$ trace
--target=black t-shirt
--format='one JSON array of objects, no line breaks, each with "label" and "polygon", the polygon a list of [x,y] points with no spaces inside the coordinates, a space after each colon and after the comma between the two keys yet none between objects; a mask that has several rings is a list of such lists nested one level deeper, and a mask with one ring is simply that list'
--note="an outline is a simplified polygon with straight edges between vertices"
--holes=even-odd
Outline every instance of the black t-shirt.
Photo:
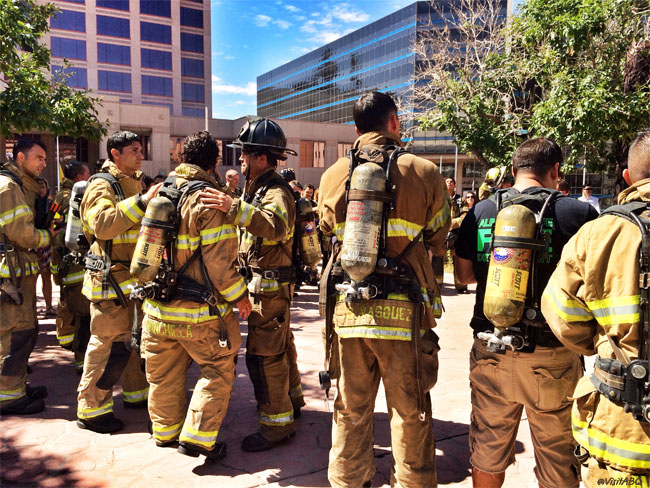
[{"label": "black t-shirt", "polygon": [[[465,217],[460,227],[455,247],[457,256],[472,261],[473,270],[477,283],[476,301],[473,318],[470,324],[475,333],[487,330],[493,330],[493,326],[486,318],[483,312],[483,303],[490,257],[488,249],[492,235],[492,228],[497,215],[496,198],[492,196],[474,206]],[[598,217],[598,212],[589,204],[564,196],[557,196],[551,202],[544,214],[542,231],[551,234],[548,256],[542,260],[538,259],[537,274],[537,283],[541,293],[548,282],[559,261],[563,247],[583,224]],[[521,193],[530,193],[539,191],[539,187],[531,187]],[[508,192],[519,193],[513,189]]]}]

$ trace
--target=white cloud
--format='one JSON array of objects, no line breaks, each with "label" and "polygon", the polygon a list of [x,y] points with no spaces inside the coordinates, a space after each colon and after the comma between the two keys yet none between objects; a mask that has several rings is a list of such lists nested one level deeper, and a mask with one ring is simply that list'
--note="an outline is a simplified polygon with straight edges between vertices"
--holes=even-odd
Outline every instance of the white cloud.
[{"label": "white cloud", "polygon": [[242,86],[225,84],[221,78],[215,75],[212,75],[212,94],[233,94],[251,96],[255,96],[257,91],[257,87],[255,82],[249,82]]},{"label": "white cloud", "polygon": [[256,25],[260,27],[264,27],[268,25],[272,20],[272,18],[266,15],[259,14],[255,16],[254,21]]},{"label": "white cloud", "polygon": [[292,24],[290,22],[283,20],[275,20],[274,23],[276,25],[281,29],[285,30],[289,28]]},{"label": "white cloud", "polygon": [[366,22],[370,19],[370,15],[358,9],[354,9],[347,4],[340,4],[335,7],[332,11],[333,17],[347,23],[359,22]]},{"label": "white cloud", "polygon": [[235,56],[229,55],[227,55],[222,58],[225,60],[232,60],[236,59]]},{"label": "white cloud", "polygon": [[287,29],[292,25],[289,21],[281,19],[274,19],[267,15],[259,14],[254,17],[254,23],[259,27],[267,27],[273,25],[283,30]]},{"label": "white cloud", "polygon": [[285,9],[291,12],[300,12],[301,10],[301,9],[295,6],[290,4],[283,5]]},{"label": "white cloud", "polygon": [[312,35],[309,40],[310,42],[325,43],[331,42],[354,30],[353,28],[341,29],[341,22],[349,24],[358,24],[367,22],[370,18],[369,14],[357,9],[350,7],[350,5],[343,3],[335,7],[329,12],[325,14],[320,14],[318,19],[307,20],[300,28],[301,31]]}]

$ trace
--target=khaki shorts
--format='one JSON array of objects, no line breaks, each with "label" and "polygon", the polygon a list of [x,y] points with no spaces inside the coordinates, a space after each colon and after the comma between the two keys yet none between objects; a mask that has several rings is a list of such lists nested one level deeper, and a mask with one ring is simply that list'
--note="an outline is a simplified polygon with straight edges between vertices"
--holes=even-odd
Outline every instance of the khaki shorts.
[{"label": "khaki shorts", "polygon": [[469,439],[472,465],[479,470],[491,473],[502,473],[514,460],[514,450],[517,432],[524,407],[529,423],[536,464],[535,472],[541,486],[545,488],[572,488],[578,486],[576,460],[573,451],[575,444],[571,430],[571,403],[569,399],[583,372],[578,355],[565,348],[538,347],[533,354],[508,351],[504,354],[490,353],[482,341],[476,338],[470,356],[470,376],[472,409]]}]

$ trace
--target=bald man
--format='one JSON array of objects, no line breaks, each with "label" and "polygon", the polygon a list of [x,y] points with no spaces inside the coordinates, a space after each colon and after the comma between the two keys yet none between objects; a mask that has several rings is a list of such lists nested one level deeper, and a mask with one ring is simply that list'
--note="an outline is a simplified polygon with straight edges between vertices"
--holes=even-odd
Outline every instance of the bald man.
[{"label": "bald man", "polygon": [[234,198],[240,197],[242,194],[242,190],[238,187],[240,176],[239,172],[233,169],[229,169],[225,175],[226,183],[225,192],[229,195]]},{"label": "bald man", "polygon": [[[637,225],[620,214],[606,210],[601,217],[584,225],[568,243],[543,295],[542,311],[554,333],[567,348],[587,356],[597,354],[594,373],[581,379],[573,393],[572,425],[573,435],[578,444],[576,456],[581,465],[582,479],[587,488],[605,485],[649,486],[650,460],[650,408],[647,371],[650,340],[643,328],[642,318],[649,314],[648,306],[641,308],[639,253],[641,233]],[[629,151],[628,168],[623,171],[623,178],[631,186],[619,195],[618,202],[626,210],[642,215],[650,208],[650,131],[643,131],[634,142]],[[630,374],[639,376],[639,367],[645,371],[645,379],[633,382]],[[644,366],[629,366],[630,362],[639,359],[646,362]],[[641,400],[628,397],[628,391],[636,392]]]}]

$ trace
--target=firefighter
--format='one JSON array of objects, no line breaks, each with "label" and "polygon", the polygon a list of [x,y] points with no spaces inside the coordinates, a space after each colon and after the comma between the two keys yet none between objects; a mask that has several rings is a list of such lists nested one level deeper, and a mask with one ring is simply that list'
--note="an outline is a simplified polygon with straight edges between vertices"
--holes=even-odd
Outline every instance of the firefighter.
[{"label": "firefighter", "polygon": [[248,333],[246,349],[246,362],[258,405],[258,432],[245,436],[241,448],[248,453],[267,450],[295,436],[294,419],[300,415],[300,408],[305,405],[297,365],[297,355],[290,323],[291,284],[295,281],[295,270],[292,263],[293,236],[296,212],[293,193],[288,185],[275,171],[278,160],[286,160],[287,154],[296,155],[295,151],[286,148],[286,139],[280,126],[268,119],[258,118],[246,122],[233,146],[241,149],[242,172],[246,177],[244,197],[233,199],[225,193],[212,189],[204,190],[203,202],[210,208],[215,208],[226,214],[226,221],[242,228],[239,251],[240,272],[248,277],[248,288],[253,300],[253,309],[248,319]]},{"label": "firefighter", "polygon": [[36,309],[36,282],[38,274],[38,261],[34,249],[51,245],[53,230],[37,230],[34,225],[34,202],[40,186],[36,181],[46,165],[46,146],[40,141],[32,139],[20,139],[13,148],[13,164],[7,163],[0,167],[0,351],[2,359],[0,363],[0,414],[34,414],[44,410],[47,391],[44,386],[32,387],[27,383],[27,362],[37,340],[38,328]]},{"label": "firefighter", "polygon": [[226,185],[223,192],[230,194],[229,195],[234,198],[242,197],[242,190],[238,187],[239,183],[240,175],[238,171],[234,169],[230,169],[225,173]]},{"label": "firefighter", "polygon": [[113,133],[107,140],[107,151],[111,158],[102,165],[101,171],[90,179],[80,206],[80,216],[83,223],[85,236],[91,245],[85,260],[86,266],[82,292],[91,303],[91,336],[86,352],[82,377],[78,389],[77,426],[100,433],[115,432],[123,427],[123,422],[113,416],[112,386],[121,378],[124,407],[129,408],[146,408],[149,388],[137,353],[128,349],[134,317],[134,302],[128,298],[130,285],[129,266],[147,203],[155,195],[160,184],[152,186],[145,194],[141,194],[140,167],[143,157],[140,136],[128,131]]},{"label": "firefighter", "polygon": [[[389,95],[378,92],[365,92],[355,103],[353,112],[358,138],[353,145],[352,160],[359,163],[348,182],[352,162],[349,157],[340,158],[321,177],[319,203],[320,227],[326,237],[336,239],[328,269],[339,269],[360,255],[359,266],[372,261],[371,254],[377,250],[373,235],[368,237],[366,217],[375,214],[381,201],[385,202],[378,220],[371,224],[381,228],[376,262],[381,264],[385,275],[379,274],[379,267],[368,266],[369,276],[357,288],[345,277],[358,266],[347,266],[345,272],[322,273],[321,293],[335,283],[336,291],[327,294],[326,309],[333,310],[325,320],[335,328],[334,340],[328,340],[326,356],[339,358],[337,366],[340,370],[334,407],[332,442],[328,476],[333,487],[353,487],[370,486],[374,473],[373,438],[373,415],[375,399],[380,380],[384,383],[390,420],[393,463],[390,485],[432,487],[437,485],[434,439],[429,391],[436,384],[438,365],[438,341],[433,329],[442,309],[440,295],[429,260],[427,247],[435,251],[442,249],[450,224],[450,211],[443,178],[434,163],[407,153],[401,147],[400,124],[395,103]],[[366,168],[376,171],[378,189],[353,189],[353,184],[370,180],[356,173]]]},{"label": "firefighter", "polygon": [[[475,487],[500,487],[504,481],[506,468],[514,462],[515,439],[524,407],[530,426],[536,461],[535,473],[541,488],[561,488],[578,487],[578,479],[572,451],[573,445],[570,429],[570,403],[568,399],[582,373],[579,355],[566,348],[554,337],[539,309],[541,293],[557,263],[562,249],[571,236],[586,222],[598,216],[588,205],[563,196],[555,190],[563,157],[560,147],[547,138],[529,139],[518,147],[513,157],[514,188],[480,202],[469,211],[461,225],[456,245],[456,272],[461,283],[477,283],[475,313],[470,323],[475,339],[470,355],[470,378],[472,407],[469,439],[473,482]],[[497,247],[490,253],[489,246],[497,213],[497,201],[509,200],[538,204],[539,221],[532,215],[532,229],[539,232],[540,250],[534,254],[507,246]],[[500,309],[489,308],[491,320],[510,318],[506,313],[514,303],[519,303],[526,298],[525,316],[512,318],[514,322],[501,337],[484,312],[484,303],[493,304],[500,299]],[[500,268],[502,280],[495,280],[499,284],[488,289],[488,269],[496,265],[516,266],[520,268]],[[518,236],[514,240],[524,237],[521,225],[515,221],[503,226]],[[526,205],[504,206],[499,216],[506,210],[518,207],[531,214]],[[523,296],[514,301],[516,286]],[[512,341],[513,347],[505,347],[506,339]]]},{"label": "firefighter", "polygon": [[[213,187],[219,184],[211,177],[219,152],[217,142],[207,131],[189,135],[184,144],[183,161],[175,170],[174,185],[181,190],[187,185],[187,197],[180,200],[178,234],[172,250],[175,271],[183,270],[179,280],[190,278],[216,298],[214,308],[180,291],[173,292],[171,301],[157,298],[145,299],[142,344],[150,390],[149,405],[153,436],[157,445],[162,447],[174,445],[180,440],[179,452],[194,457],[201,454],[214,461],[225,455],[225,443],[216,441],[219,428],[225,416],[235,377],[236,356],[241,342],[239,324],[233,312],[233,305],[237,305],[242,319],[247,318],[251,308],[245,280],[238,271],[236,263],[238,249],[236,227],[225,223],[224,214],[215,210],[202,208],[198,201],[199,191],[190,192],[191,183],[203,182]],[[185,412],[185,387],[186,373],[193,359],[200,366],[201,374],[193,393],[187,414]],[[192,256],[197,253],[201,256],[198,260]],[[210,283],[205,282],[205,276],[209,277]]]},{"label": "firefighter", "polygon": [[[581,379],[572,395],[574,400],[570,423],[575,440],[579,445],[576,454],[581,464],[582,480],[587,488],[603,485],[650,486],[650,425],[648,417],[647,361],[645,383],[645,418],[635,418],[621,393],[631,387],[621,373],[626,364],[638,359],[647,359],[650,327],[644,326],[643,320],[648,320],[648,302],[641,295],[639,275],[648,271],[646,261],[642,270],[639,265],[640,230],[636,223],[606,211],[605,215],[582,227],[564,248],[561,259],[543,295],[542,310],[555,334],[570,349],[585,356],[597,355],[594,373]],[[618,195],[618,205],[637,204],[646,219],[650,192],[650,131],[643,131],[629,148],[627,169],[623,169],[623,177],[630,187]]]},{"label": "firefighter", "polygon": [[[57,309],[56,328],[56,336],[60,346],[74,352],[74,366],[77,373],[81,375],[86,347],[90,336],[90,302],[81,293],[84,271],[80,264],[71,263],[63,258],[69,253],[64,242],[64,232],[59,232],[52,246],[52,258],[50,266],[55,284],[61,286],[60,301]],[[56,222],[56,226],[64,226],[69,209],[69,203],[73,185],[80,181],[87,181],[90,177],[89,167],[82,163],[74,161],[66,164],[63,171],[64,177],[60,190],[54,198],[55,205],[61,209],[57,211],[62,217]]]},{"label": "firefighter", "polygon": [[484,181],[479,188],[479,201],[484,200],[495,194],[496,190],[513,186],[508,179],[505,165],[500,167],[494,167],[489,169],[486,174]]}]

